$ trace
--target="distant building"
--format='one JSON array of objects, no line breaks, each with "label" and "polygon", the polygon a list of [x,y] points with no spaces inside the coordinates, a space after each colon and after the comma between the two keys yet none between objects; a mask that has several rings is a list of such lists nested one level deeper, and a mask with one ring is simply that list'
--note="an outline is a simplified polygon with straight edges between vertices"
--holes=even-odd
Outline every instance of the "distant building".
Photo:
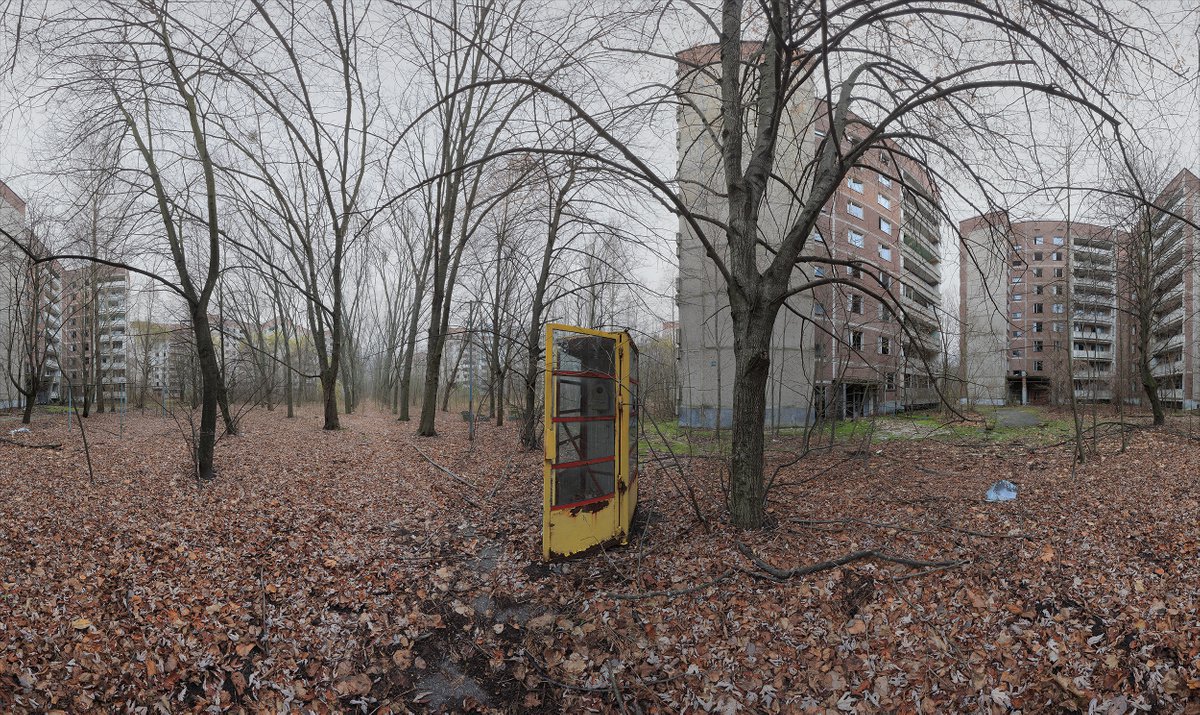
[{"label": "distant building", "polygon": [[16,363],[10,364],[20,351],[18,339],[20,328],[17,312],[20,306],[21,275],[25,262],[24,257],[9,237],[23,238],[26,230],[26,203],[4,183],[0,181],[0,234],[0,373],[0,409],[16,408],[22,405],[20,393],[10,378],[10,371],[18,368]]},{"label": "distant building", "polygon": [[[1200,248],[1200,233],[1192,224],[1200,222],[1200,178],[1185,168],[1169,181],[1155,202],[1163,210],[1154,212],[1150,227],[1155,269],[1151,294],[1154,301],[1151,344],[1151,371],[1158,385],[1159,396],[1165,406],[1186,409],[1200,408],[1200,354],[1197,347],[1200,342],[1200,262],[1196,259]],[[1122,352],[1129,364],[1134,366],[1137,328],[1128,314],[1121,314]],[[1135,367],[1128,371],[1131,380],[1130,393],[1134,399],[1141,399],[1142,389]]]},{"label": "distant building", "polygon": [[128,270],[96,264],[88,264],[66,271],[64,276],[63,333],[61,356],[65,388],[69,388],[72,400],[82,402],[86,391],[90,400],[96,401],[101,398],[110,405],[125,398],[127,381],[127,342],[129,287]]},{"label": "distant building", "polygon": [[[774,329],[766,413],[768,426],[805,425],[819,416],[848,417],[938,403],[938,395],[928,375],[941,371],[940,225],[937,192],[925,172],[892,147],[871,152],[848,175],[827,204],[806,247],[806,254],[836,261],[861,261],[861,268],[815,262],[795,268],[794,284],[835,276],[893,293],[900,317],[863,291],[846,285],[828,285],[795,294],[778,314]],[[725,283],[689,222],[681,221],[677,241],[679,275],[676,292],[679,320],[680,423],[693,426],[730,425],[732,416],[733,333]],[[721,221],[726,213],[722,157],[713,137],[720,133],[719,55],[717,45],[703,45],[678,53],[678,89],[687,99],[678,112],[678,181],[685,202],[694,213]],[[794,223],[802,206],[791,190],[804,191],[810,162],[826,131],[825,115],[811,85],[797,87],[778,132],[775,175],[791,186],[770,182],[759,225],[765,244],[778,243]],[[747,58],[758,50],[758,44],[745,43]]]},{"label": "distant building", "polygon": [[[15,408],[23,405],[22,391],[29,393],[32,386],[31,375],[37,372],[39,376],[34,402],[44,403],[57,399],[60,387],[58,354],[62,268],[57,261],[34,263],[26,252],[44,256],[45,249],[40,240],[27,225],[26,203],[4,183],[0,182],[0,242],[0,383],[0,409]],[[19,248],[12,239],[21,242]]]},{"label": "distant building", "polygon": [[968,219],[960,223],[963,245],[960,261],[960,376],[965,388],[964,401],[979,405],[1046,403],[1066,404],[1071,398],[1088,401],[1111,401],[1118,354],[1115,269],[1117,240],[1121,234],[1114,228],[1079,222],[1053,221],[1010,222],[1004,213],[995,213]]}]

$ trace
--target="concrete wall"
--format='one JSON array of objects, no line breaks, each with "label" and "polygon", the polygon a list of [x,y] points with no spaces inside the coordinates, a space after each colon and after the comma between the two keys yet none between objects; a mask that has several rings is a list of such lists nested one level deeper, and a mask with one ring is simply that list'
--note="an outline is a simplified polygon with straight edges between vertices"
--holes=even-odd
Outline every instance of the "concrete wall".
[{"label": "concrete wall", "polygon": [[964,400],[971,405],[1003,405],[1007,395],[1007,335],[1009,328],[1007,305],[1009,248],[1006,237],[1007,220],[1001,216],[991,215],[966,222],[959,228],[963,235],[960,253],[960,375],[965,387]]},{"label": "concrete wall", "polygon": [[[725,282],[708,256],[696,230],[681,219],[677,248],[679,275],[677,289],[680,329],[680,424],[714,426],[719,413],[722,425],[730,425],[733,396],[734,364],[733,335]],[[680,53],[679,87],[689,101],[678,113],[678,181],[685,201],[692,211],[722,222],[727,214],[723,196],[725,180],[720,151],[714,139],[720,136],[719,65],[715,46],[703,46]],[[812,417],[813,330],[785,307],[777,319],[771,358],[772,385],[768,388],[768,425],[790,426],[807,423]],[[797,91],[779,134],[776,172],[794,189],[803,187],[802,172],[812,155],[813,90],[810,84]],[[760,228],[763,241],[775,245],[793,223],[801,208],[789,188],[772,181],[761,210]],[[723,230],[709,222],[700,228],[724,260],[729,254]],[[806,294],[788,301],[790,309],[811,317],[812,297]],[[794,279],[797,285],[812,277],[798,270]],[[760,249],[761,266],[767,265],[770,254]],[[754,115],[749,115],[745,124],[753,131]],[[695,70],[690,63],[706,65]]]}]

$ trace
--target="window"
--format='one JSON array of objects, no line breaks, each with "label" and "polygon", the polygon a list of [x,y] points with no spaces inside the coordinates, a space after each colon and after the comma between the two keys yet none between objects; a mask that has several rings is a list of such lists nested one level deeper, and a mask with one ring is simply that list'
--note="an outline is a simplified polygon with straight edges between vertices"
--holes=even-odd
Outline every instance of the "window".
[{"label": "window", "polygon": [[1044,243],[1044,237],[1042,236],[1035,236],[1034,240],[1034,244],[1037,245],[1043,245]]},{"label": "window", "polygon": [[890,289],[892,284],[892,277],[888,273],[881,271],[880,274],[880,282],[881,286],[885,289]]},{"label": "window", "polygon": [[1012,313],[1012,318],[1015,319],[1021,319],[1023,315],[1021,311],[1015,311],[1013,312]]},{"label": "window", "polygon": [[853,231],[849,231],[848,236],[848,242],[856,247],[863,248],[865,245],[865,239],[863,234]]},{"label": "window", "polygon": [[1035,294],[1038,295],[1042,295],[1044,291],[1044,286],[1040,285],[1036,285],[1038,286],[1035,286]]},{"label": "window", "polygon": [[814,315],[819,316],[825,315],[825,310],[823,304],[819,302],[814,302],[813,307],[813,311]]},{"label": "window", "polygon": [[848,267],[848,276],[855,278],[862,278],[862,273],[861,268],[857,265],[852,265]]},{"label": "window", "polygon": [[1052,288],[1052,294],[1057,295],[1064,295],[1064,287],[1060,285],[1053,285]]},{"label": "window", "polygon": [[1011,351],[1012,357],[1016,358],[1020,358],[1022,355],[1022,350],[1018,349],[1014,349]]},{"label": "window", "polygon": [[1034,362],[1034,366],[1033,370],[1036,372],[1040,372],[1043,371],[1043,361],[1038,360]]},{"label": "window", "polygon": [[890,322],[892,318],[892,314],[885,305],[885,304],[881,302],[878,307],[879,320],[882,322]]},{"label": "window", "polygon": [[814,135],[817,137],[824,137],[826,136],[826,132],[822,130],[818,129],[814,129]]},{"label": "window", "polygon": [[816,359],[823,359],[825,351],[825,347],[823,342],[816,342],[814,345],[814,355]]},{"label": "window", "polygon": [[1039,277],[1039,278],[1043,276],[1043,269],[1039,267],[1035,267],[1034,269],[1033,267],[1033,273],[1034,277]]},{"label": "window", "polygon": [[1043,351],[1044,344],[1042,340],[1034,340],[1033,343],[1033,351],[1036,353],[1044,352]]},{"label": "window", "polygon": [[863,207],[855,202],[847,202],[847,213],[857,218],[862,219],[864,215]]},{"label": "window", "polygon": [[884,244],[880,244],[878,250],[878,254],[880,258],[886,261],[892,261],[892,251],[889,245]]},{"label": "window", "polygon": [[1056,261],[1062,261],[1062,252],[1056,252],[1051,253],[1051,260]]},{"label": "window", "polygon": [[1021,293],[1014,293],[1013,296],[1013,301],[1022,301],[1023,299],[1023,294]]},{"label": "window", "polygon": [[819,231],[814,231],[811,237],[814,242],[820,243],[824,243],[824,239]]},{"label": "window", "polygon": [[1012,279],[1012,283],[1014,284],[1018,284],[1022,283],[1023,280],[1022,276],[1013,276]]},{"label": "window", "polygon": [[[847,184],[852,190],[858,193],[863,193],[864,189],[863,184],[861,180],[853,177],[848,177]],[[861,213],[859,216],[861,217]]]},{"label": "window", "polygon": [[1063,269],[1061,268],[1056,268],[1054,269],[1053,270],[1053,277],[1059,278],[1063,277]]},{"label": "window", "polygon": [[861,351],[863,346],[863,333],[860,331],[852,331],[850,335],[850,348],[857,351]]},{"label": "window", "polygon": [[1064,241],[1063,237],[1059,236],[1055,236],[1052,240],[1054,245],[1059,246],[1064,245]]},{"label": "window", "polygon": [[881,217],[879,220],[879,229],[883,232],[890,235],[892,232],[892,226],[890,222],[885,219]]},{"label": "window", "polygon": [[890,355],[890,338],[885,336],[886,337],[880,337],[879,349],[880,355]]},{"label": "window", "polygon": [[895,391],[896,387],[896,372],[889,372],[885,374],[885,391]]},{"label": "window", "polygon": [[891,203],[890,198],[885,195],[881,193],[877,195],[877,202],[885,208],[890,209],[891,207]]},{"label": "window", "polygon": [[1034,259],[1035,261],[1039,261],[1043,260],[1044,256],[1044,254],[1043,253],[1039,251],[1034,253]]},{"label": "window", "polygon": [[1035,314],[1039,314],[1044,313],[1044,303],[1034,303],[1032,312]]},{"label": "window", "polygon": [[878,182],[882,185],[890,187],[892,184],[892,180],[888,177],[881,173],[882,174],[878,174]]},{"label": "window", "polygon": [[1013,330],[1012,333],[1012,337],[1015,338],[1019,338],[1023,336],[1023,331],[1021,330]]},{"label": "window", "polygon": [[850,302],[850,309],[853,314],[863,314],[863,298],[859,295],[852,295]]},{"label": "window", "polygon": [[825,271],[823,267],[814,267],[813,272],[814,277],[824,277]]},{"label": "window", "polygon": [[1017,267],[1019,267],[1023,265],[1023,260],[1019,258],[1014,258],[1012,261],[1012,266]]},{"label": "window", "polygon": [[1052,304],[1052,312],[1058,314],[1062,314],[1064,311],[1064,304],[1058,303]]}]

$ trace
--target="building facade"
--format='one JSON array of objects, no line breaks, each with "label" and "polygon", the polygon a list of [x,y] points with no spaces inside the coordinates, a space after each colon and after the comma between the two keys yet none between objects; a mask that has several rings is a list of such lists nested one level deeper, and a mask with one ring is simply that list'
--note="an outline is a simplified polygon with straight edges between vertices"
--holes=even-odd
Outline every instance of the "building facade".
[{"label": "building facade", "polygon": [[[1133,301],[1140,295],[1150,302],[1150,368],[1158,388],[1158,396],[1166,407],[1193,409],[1200,407],[1200,381],[1197,377],[1198,364],[1197,343],[1200,337],[1200,266],[1196,261],[1199,233],[1195,227],[1200,221],[1200,178],[1185,168],[1169,181],[1155,202],[1159,210],[1151,212],[1149,233],[1150,248],[1148,280],[1153,283],[1141,294],[1131,286],[1122,286],[1122,298]],[[1122,311],[1124,320],[1120,334],[1127,339],[1123,351],[1130,366],[1136,365],[1138,341],[1136,320],[1131,317],[1138,314],[1138,305],[1132,304]],[[1143,388],[1134,367],[1129,373],[1131,400],[1142,401]],[[1120,272],[1124,280],[1137,280],[1138,270],[1131,266]],[[1133,261],[1133,255],[1125,255],[1122,260]]]},{"label": "building facade", "polygon": [[0,182],[0,271],[0,383],[0,409],[22,407],[26,393],[37,403],[43,404],[58,399],[60,389],[59,348],[62,278],[62,269],[57,261],[34,263],[28,254],[44,255],[47,249],[29,226],[25,202],[4,183]]},{"label": "building facade", "polygon": [[126,399],[128,311],[130,282],[128,270],[93,263],[65,271],[62,317],[63,324],[61,356],[64,390],[74,402],[83,402],[85,398],[98,405],[114,405]]},{"label": "building facade", "polygon": [[[771,375],[767,398],[767,425],[776,427],[808,424],[820,416],[850,417],[938,402],[929,374],[940,366],[940,226],[937,195],[926,175],[894,149],[870,152],[830,199],[805,250],[816,261],[800,263],[792,274],[795,285],[831,276],[864,286],[827,285],[798,293],[787,301],[776,320],[770,357]],[[681,219],[677,242],[678,276],[676,294],[679,319],[679,419],[687,426],[731,425],[734,366],[732,326],[725,283],[691,224]],[[720,133],[719,53],[716,45],[702,45],[679,53],[677,85],[682,100],[677,118],[678,182],[683,199],[693,214],[722,221],[726,215]],[[796,88],[778,131],[774,176],[763,202],[758,226],[765,245],[777,245],[800,216],[812,159],[825,134],[825,114],[810,85]],[[729,250],[719,227],[706,231],[715,250],[725,258]],[[742,51],[750,63],[759,46],[746,42]],[[877,300],[884,291],[895,297],[890,300]],[[835,261],[859,261],[853,268]]]},{"label": "building facade", "polygon": [[26,226],[26,203],[4,183],[0,181],[0,235],[0,362],[0,409],[18,408],[21,404],[21,395],[11,378],[12,371],[18,368],[20,349],[18,338],[20,331],[18,312],[20,308],[21,272],[25,263],[24,258],[10,237],[23,238]]},{"label": "building facade", "polygon": [[960,378],[966,403],[978,405],[1027,404],[1066,404],[1072,399],[1105,402],[1113,400],[1118,352],[1116,262],[1120,231],[1090,223],[1059,221],[1012,221],[1001,212],[961,221],[962,249],[960,253]]}]

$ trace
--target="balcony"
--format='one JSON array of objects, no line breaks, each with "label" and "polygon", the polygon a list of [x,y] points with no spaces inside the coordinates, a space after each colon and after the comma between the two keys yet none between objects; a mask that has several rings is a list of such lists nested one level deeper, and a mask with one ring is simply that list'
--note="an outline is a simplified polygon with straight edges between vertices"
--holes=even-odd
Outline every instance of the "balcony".
[{"label": "balcony", "polygon": [[1183,362],[1181,361],[1170,361],[1162,362],[1152,361],[1151,371],[1153,376],[1157,378],[1182,374],[1183,370]]},{"label": "balcony", "polygon": [[1178,333],[1165,340],[1161,341],[1155,341],[1154,349],[1155,353],[1163,352],[1174,349],[1181,349],[1183,345],[1184,339],[1182,333]]},{"label": "balcony", "polygon": [[1075,390],[1076,399],[1081,400],[1093,400],[1106,401],[1112,399],[1112,394],[1110,389],[1104,388],[1088,389],[1084,388]]},{"label": "balcony", "polygon": [[1112,361],[1112,350],[1084,350],[1072,349],[1072,358],[1078,360],[1083,360]]},{"label": "balcony", "polygon": [[1184,397],[1184,390],[1181,388],[1163,388],[1159,390],[1159,396],[1161,400],[1176,401],[1181,401]]}]

